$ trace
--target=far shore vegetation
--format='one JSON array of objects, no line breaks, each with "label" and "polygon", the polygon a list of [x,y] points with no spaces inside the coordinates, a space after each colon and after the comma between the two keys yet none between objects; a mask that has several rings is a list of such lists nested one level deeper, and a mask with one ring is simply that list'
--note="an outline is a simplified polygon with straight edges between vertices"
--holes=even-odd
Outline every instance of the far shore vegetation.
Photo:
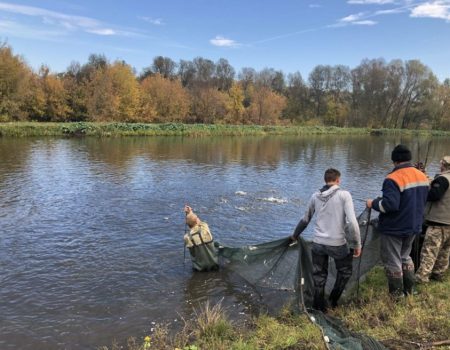
[{"label": "far shore vegetation", "polygon": [[[443,282],[432,282],[426,285],[417,285],[417,294],[396,303],[391,300],[387,291],[387,282],[382,268],[378,267],[369,273],[368,278],[361,284],[360,299],[351,301],[329,312],[330,315],[341,320],[343,324],[350,331],[370,336],[380,342],[388,349],[402,350],[415,349],[450,349],[450,275],[448,271]],[[276,316],[260,315],[245,323],[239,320],[231,321],[226,316],[227,311],[219,304],[212,306],[207,303],[200,308],[194,320],[186,320],[182,330],[172,335],[169,328],[158,324],[153,333],[140,338],[130,337],[126,346],[115,342],[110,346],[103,346],[100,350],[116,350],[120,349],[137,350],[199,350],[203,349],[218,350],[296,349],[326,349],[321,331],[306,315],[293,312],[292,308],[286,307]]]},{"label": "far shore vegetation", "polygon": [[[329,127],[381,129],[436,130],[450,131],[450,78],[440,82],[430,68],[418,60],[404,60],[365,59],[355,67],[340,65],[316,65],[306,78],[298,72],[287,73],[271,68],[265,68],[259,71],[247,66],[237,72],[224,57],[215,62],[202,57],[176,62],[168,57],[156,56],[141,73],[124,61],[111,61],[102,54],[91,54],[85,63],[72,62],[65,71],[55,72],[45,65],[36,70],[31,68],[23,57],[13,51],[12,47],[0,39],[0,122],[88,122],[141,123],[161,125],[176,124],[178,129],[173,133],[180,133],[181,124],[196,124],[195,129],[201,130],[200,124],[205,124],[204,130],[219,128],[227,133],[240,133],[240,127],[227,127],[222,125],[244,125],[243,129],[258,133],[264,127],[291,130],[291,126],[301,125],[310,130],[325,130]],[[136,126],[115,127],[126,135],[126,129],[151,134],[155,132],[168,133],[167,127]],[[59,132],[57,126],[47,125],[44,130],[50,134]]]},{"label": "far shore vegetation", "polygon": [[193,124],[171,123],[129,123],[105,122],[101,123],[83,122],[9,122],[0,124],[0,136],[11,137],[58,136],[76,137],[89,136],[103,137],[126,136],[255,136],[278,135],[370,135],[374,136],[389,135],[414,136],[450,136],[450,131],[434,130],[384,129],[357,128],[325,126],[298,126],[292,125],[288,126],[274,125],[239,125],[217,124]]}]

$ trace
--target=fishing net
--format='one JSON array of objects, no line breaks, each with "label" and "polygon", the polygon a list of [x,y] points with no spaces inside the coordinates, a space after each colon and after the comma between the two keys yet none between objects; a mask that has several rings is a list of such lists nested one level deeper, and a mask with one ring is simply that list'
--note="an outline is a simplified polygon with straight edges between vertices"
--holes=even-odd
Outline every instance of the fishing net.
[{"label": "fishing net", "polygon": [[[297,305],[310,308],[313,300],[314,286],[312,274],[311,242],[305,240],[300,236],[298,241],[292,242],[288,237],[270,242],[236,248],[225,246],[218,244],[219,254],[227,269],[235,272],[243,278],[256,289],[262,290],[266,289],[291,291],[296,297]],[[358,216],[358,222],[361,234],[362,254],[359,259],[353,259],[353,274],[341,299],[347,299],[351,297],[353,291],[359,287],[359,281],[363,279],[370,270],[380,262],[379,248],[379,236],[376,230],[376,220],[370,220],[370,210],[366,209]],[[382,345],[370,337],[349,332],[339,321],[313,310],[315,321],[330,340],[330,348],[341,349],[385,349]],[[325,288],[326,294],[330,293],[336,278],[336,267],[330,258],[327,283]],[[350,247],[355,243],[348,240]]]},{"label": "fishing net", "polygon": [[338,319],[322,313],[323,312],[311,310],[309,314],[317,325],[321,327],[323,333],[328,339],[328,349],[345,350],[386,350],[386,348],[380,343],[371,337],[363,334],[349,331],[342,322]]},{"label": "fishing net", "polygon": [[[301,288],[307,298],[313,287],[312,273],[311,242],[304,240],[301,236],[298,241],[292,242],[288,237],[269,242],[235,248],[218,244],[220,258],[225,260],[226,268],[235,272],[245,279],[248,283],[257,288],[266,288],[299,292]],[[346,290],[351,290],[355,283],[363,278],[371,268],[379,263],[379,236],[375,229],[375,220],[370,221],[369,210],[365,209],[358,218],[360,228],[363,251],[361,257],[353,260],[353,273]],[[336,277],[336,270],[334,264],[330,262],[326,292],[330,293]],[[348,240],[350,247],[355,243]],[[305,305],[310,306],[308,297]]]}]

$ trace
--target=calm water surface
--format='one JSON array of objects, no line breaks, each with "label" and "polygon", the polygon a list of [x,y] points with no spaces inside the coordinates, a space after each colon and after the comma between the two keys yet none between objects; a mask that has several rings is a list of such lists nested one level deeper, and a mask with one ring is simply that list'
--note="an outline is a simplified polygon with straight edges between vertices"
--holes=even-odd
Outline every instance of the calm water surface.
[{"label": "calm water surface", "polygon": [[[0,139],[0,349],[90,349],[111,344],[112,338],[122,342],[128,337],[149,334],[155,323],[179,324],[182,317],[191,317],[194,307],[207,300],[218,301],[222,299],[232,317],[247,313],[254,305],[260,303],[243,281],[224,269],[220,272],[193,274],[188,259],[183,264],[184,204],[189,203],[210,226],[217,240],[235,246],[272,240],[290,235],[306,207],[309,196],[322,185],[323,170],[332,166],[342,171],[344,187],[352,192],[358,212],[364,207],[363,199],[379,195],[383,177],[391,170],[390,153],[395,144],[404,142],[425,157],[428,140],[375,137],[305,136],[299,137],[185,138],[155,137],[151,138],[83,139]],[[430,143],[429,172],[433,175],[438,169],[439,156],[450,153],[450,140],[437,138]]]}]

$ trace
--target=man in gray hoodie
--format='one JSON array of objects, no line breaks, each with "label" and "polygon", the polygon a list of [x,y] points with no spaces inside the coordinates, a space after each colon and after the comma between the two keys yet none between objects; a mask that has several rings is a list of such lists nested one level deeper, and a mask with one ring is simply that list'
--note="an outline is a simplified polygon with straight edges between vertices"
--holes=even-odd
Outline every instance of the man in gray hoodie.
[{"label": "man in gray hoodie", "polygon": [[[336,265],[337,275],[335,284],[329,298],[332,307],[335,307],[352,273],[352,263],[353,257],[359,257],[361,253],[361,240],[359,227],[354,210],[351,194],[339,187],[341,174],[338,170],[330,168],[325,171],[324,178],[326,185],[319,191],[313,194],[309,202],[308,209],[298,224],[291,238],[295,241],[308,225],[315,213],[317,213],[316,223],[314,229],[312,248],[312,254],[314,289],[313,309],[324,311],[328,308],[325,299],[325,286],[328,274],[328,263],[329,257],[333,258]],[[350,249],[345,238],[345,230],[347,220],[353,237],[352,241],[356,242],[354,249]]]}]

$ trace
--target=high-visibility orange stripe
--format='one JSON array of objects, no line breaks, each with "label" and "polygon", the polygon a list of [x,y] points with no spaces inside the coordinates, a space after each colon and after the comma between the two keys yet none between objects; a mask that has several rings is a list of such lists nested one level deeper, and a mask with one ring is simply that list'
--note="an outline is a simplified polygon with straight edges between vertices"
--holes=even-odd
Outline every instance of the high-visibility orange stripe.
[{"label": "high-visibility orange stripe", "polygon": [[425,174],[418,170],[414,168],[403,168],[395,171],[387,176],[387,178],[393,180],[397,184],[401,191],[411,188],[423,186],[428,186],[429,182]]}]

